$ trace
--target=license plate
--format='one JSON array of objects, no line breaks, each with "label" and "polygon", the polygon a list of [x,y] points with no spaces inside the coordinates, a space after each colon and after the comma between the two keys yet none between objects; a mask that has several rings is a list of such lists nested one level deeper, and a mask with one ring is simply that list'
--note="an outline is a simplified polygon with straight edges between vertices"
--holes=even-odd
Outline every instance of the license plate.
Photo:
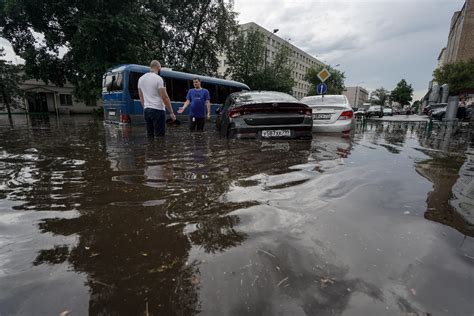
[{"label": "license plate", "polygon": [[116,112],[114,111],[109,111],[108,114],[110,116],[115,116],[116,114]]},{"label": "license plate", "polygon": [[287,137],[291,136],[291,131],[289,130],[265,130],[263,131],[262,132],[262,137],[266,138],[275,137]]},{"label": "license plate", "polygon": [[331,118],[332,114],[314,114],[313,117],[316,120],[326,120]]}]

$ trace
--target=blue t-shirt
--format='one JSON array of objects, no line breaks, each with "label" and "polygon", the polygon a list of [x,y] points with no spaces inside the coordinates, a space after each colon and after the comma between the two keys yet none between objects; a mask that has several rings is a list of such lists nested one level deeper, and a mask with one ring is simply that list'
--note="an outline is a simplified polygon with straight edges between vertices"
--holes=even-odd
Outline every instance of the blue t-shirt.
[{"label": "blue t-shirt", "polygon": [[200,118],[204,118],[206,115],[206,101],[211,99],[210,98],[209,90],[205,89],[190,89],[187,95],[186,100],[190,101],[190,106],[189,115],[192,117]]}]

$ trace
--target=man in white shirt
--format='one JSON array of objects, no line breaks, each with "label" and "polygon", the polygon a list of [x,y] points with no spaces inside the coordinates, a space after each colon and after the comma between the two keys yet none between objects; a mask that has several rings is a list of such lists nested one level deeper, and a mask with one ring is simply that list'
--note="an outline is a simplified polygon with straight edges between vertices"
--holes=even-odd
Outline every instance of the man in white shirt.
[{"label": "man in white shirt", "polygon": [[168,110],[173,121],[177,119],[172,108],[170,99],[168,95],[162,78],[158,74],[161,68],[160,64],[157,60],[153,60],[150,64],[150,72],[145,74],[139,78],[138,84],[138,88],[141,105],[144,109],[144,115],[147,131],[147,137],[165,136],[165,120],[166,122],[165,107]]}]

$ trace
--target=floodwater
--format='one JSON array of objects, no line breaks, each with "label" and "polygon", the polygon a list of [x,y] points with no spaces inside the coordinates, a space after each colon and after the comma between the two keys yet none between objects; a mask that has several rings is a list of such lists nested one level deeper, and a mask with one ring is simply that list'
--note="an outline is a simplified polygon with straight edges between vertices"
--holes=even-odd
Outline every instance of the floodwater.
[{"label": "floodwater", "polygon": [[57,315],[68,310],[73,315],[355,315],[474,315],[474,229],[461,215],[473,211],[474,150],[472,144],[472,131],[459,131],[448,136],[441,130],[428,131],[422,123],[370,123],[358,126],[352,138],[318,135],[311,141],[238,141],[219,138],[208,124],[206,133],[190,134],[184,125],[168,127],[166,140],[146,141],[143,127],[104,126],[103,122],[87,117],[31,117],[15,116],[12,128],[5,117],[0,118],[0,315]]}]

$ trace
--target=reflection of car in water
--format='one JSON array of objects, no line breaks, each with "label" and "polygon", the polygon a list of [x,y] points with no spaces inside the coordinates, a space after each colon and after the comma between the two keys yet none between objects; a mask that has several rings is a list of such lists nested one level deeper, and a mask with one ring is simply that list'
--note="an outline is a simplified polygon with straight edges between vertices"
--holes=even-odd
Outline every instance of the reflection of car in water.
[{"label": "reflection of car in water", "polygon": [[223,107],[218,112],[218,116],[216,120],[216,127],[222,136],[241,138],[310,138],[312,137],[312,113],[311,108],[300,102],[295,98],[287,94],[279,92],[263,91],[252,91],[248,92],[233,93],[227,99]]},{"label": "reflection of car in water", "polygon": [[347,138],[325,135],[321,135],[313,140],[312,145],[311,151],[312,151],[311,157],[317,161],[336,161],[340,158],[347,158],[350,154],[352,147],[352,141]]},{"label": "reflection of car in water", "polygon": [[345,95],[327,95],[325,96],[311,96],[302,98],[301,101],[311,107],[313,111],[313,131],[318,132],[333,133],[331,132],[342,133],[349,133],[354,126],[354,113]]}]

